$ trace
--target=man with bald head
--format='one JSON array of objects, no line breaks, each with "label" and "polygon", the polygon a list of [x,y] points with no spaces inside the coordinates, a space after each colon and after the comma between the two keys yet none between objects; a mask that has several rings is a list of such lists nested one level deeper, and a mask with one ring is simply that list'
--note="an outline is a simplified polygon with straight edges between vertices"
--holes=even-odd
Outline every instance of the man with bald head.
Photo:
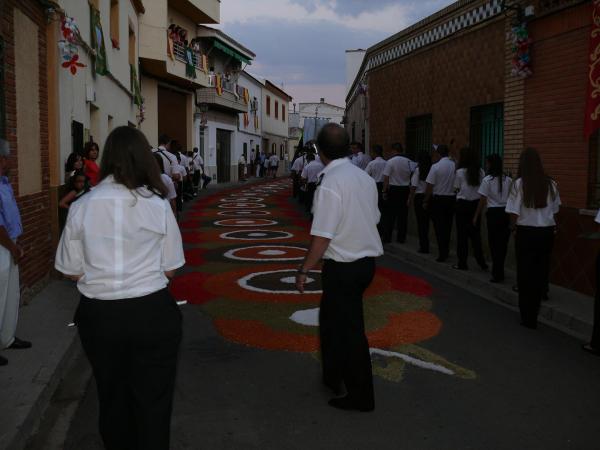
[{"label": "man with bald head", "polygon": [[[0,351],[6,348],[17,349],[23,349],[31,347],[31,343],[20,339],[15,336],[18,316],[20,294],[18,265],[24,255],[24,251],[17,243],[17,239],[22,233],[21,219],[12,188],[8,180],[9,160],[10,152],[8,142],[0,138]],[[7,359],[0,355],[0,366],[8,363]]]}]

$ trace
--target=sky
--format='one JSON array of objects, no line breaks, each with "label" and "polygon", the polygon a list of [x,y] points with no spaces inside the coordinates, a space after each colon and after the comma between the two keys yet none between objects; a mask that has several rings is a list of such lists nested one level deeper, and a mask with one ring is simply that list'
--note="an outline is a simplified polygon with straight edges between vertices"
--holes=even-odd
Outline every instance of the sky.
[{"label": "sky", "polygon": [[270,80],[294,97],[293,103],[315,102],[324,97],[328,103],[345,106],[345,49],[367,48],[454,2],[447,0],[221,0],[221,22],[219,28],[255,53],[257,57],[247,69],[251,73]]}]

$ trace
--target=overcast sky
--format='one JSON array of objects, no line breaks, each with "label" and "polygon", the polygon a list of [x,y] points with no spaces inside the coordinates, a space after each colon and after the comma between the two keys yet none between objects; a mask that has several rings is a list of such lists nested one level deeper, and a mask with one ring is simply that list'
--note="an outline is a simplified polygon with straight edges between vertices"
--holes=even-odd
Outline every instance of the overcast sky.
[{"label": "overcast sky", "polygon": [[328,102],[344,106],[345,96],[345,50],[368,47],[454,2],[447,0],[221,0],[221,29],[258,55],[248,71],[283,86],[285,90],[293,96],[296,103],[317,101],[324,96]]}]

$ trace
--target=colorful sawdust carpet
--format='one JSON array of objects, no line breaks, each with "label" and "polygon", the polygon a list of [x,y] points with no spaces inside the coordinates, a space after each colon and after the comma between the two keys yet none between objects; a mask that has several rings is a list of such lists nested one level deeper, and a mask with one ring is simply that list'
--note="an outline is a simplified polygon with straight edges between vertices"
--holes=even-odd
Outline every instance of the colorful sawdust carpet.
[{"label": "colorful sawdust carpet", "polygon": [[[217,330],[226,340],[261,349],[309,353],[318,357],[318,309],[321,293],[320,269],[310,272],[305,294],[299,294],[294,285],[296,266],[306,253],[309,240],[309,223],[300,209],[290,198],[291,185],[287,180],[276,180],[222,192],[196,202],[181,225],[186,251],[187,269],[171,284],[174,295],[202,308],[210,315]],[[380,266],[374,280],[365,295],[364,303],[366,327],[373,360],[374,372],[385,379],[401,381],[406,364],[452,376],[468,379],[475,378],[475,374],[418,345],[440,334],[442,322],[432,311],[432,287],[422,279]]]}]

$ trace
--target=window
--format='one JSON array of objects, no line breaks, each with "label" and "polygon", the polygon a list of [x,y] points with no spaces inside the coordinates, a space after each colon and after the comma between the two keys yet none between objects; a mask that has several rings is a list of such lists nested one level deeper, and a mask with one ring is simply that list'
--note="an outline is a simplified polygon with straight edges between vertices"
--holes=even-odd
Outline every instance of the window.
[{"label": "window", "polygon": [[129,29],[129,41],[128,45],[129,57],[129,64],[135,66],[136,66],[136,37],[132,26],[130,24]]},{"label": "window", "polygon": [[276,99],[275,104],[275,119],[278,119],[279,115],[279,103]]},{"label": "window", "polygon": [[411,117],[406,119],[406,153],[408,157],[414,160],[416,159],[418,153],[423,151],[430,152],[432,148],[432,115],[426,115]]},{"label": "window", "polygon": [[484,105],[471,108],[470,129],[470,146],[480,151],[482,164],[487,156],[496,153],[503,157],[504,133],[503,108],[503,103]]},{"label": "window", "polygon": [[281,107],[281,113],[282,121],[285,122],[286,118],[285,114],[286,114],[285,108],[285,104],[282,104]]},{"label": "window", "polygon": [[267,96],[266,99],[266,112],[267,116],[270,116],[271,110],[271,100],[270,96]]},{"label": "window", "polygon": [[245,143],[243,145],[243,155],[246,160],[247,158],[247,151],[248,145],[249,144]]},{"label": "window", "polygon": [[5,100],[5,93],[4,70],[4,41],[0,36],[0,138],[6,139],[6,123]]},{"label": "window", "polygon": [[113,48],[119,49],[119,0],[110,0],[110,36]]}]

